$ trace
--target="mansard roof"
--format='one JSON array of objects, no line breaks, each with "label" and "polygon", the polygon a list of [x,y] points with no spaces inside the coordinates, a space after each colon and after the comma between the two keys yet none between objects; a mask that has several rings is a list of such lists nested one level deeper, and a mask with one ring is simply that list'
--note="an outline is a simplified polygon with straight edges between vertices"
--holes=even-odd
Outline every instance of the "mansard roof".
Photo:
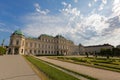
[{"label": "mansard roof", "polygon": [[42,37],[48,37],[55,38],[53,36],[45,34],[41,34],[38,38],[39,39]]},{"label": "mansard roof", "polygon": [[64,38],[65,39],[62,35],[56,35],[56,38]]},{"label": "mansard roof", "polygon": [[13,35],[22,35],[23,36],[24,35],[22,31],[20,29],[15,31],[14,31]]},{"label": "mansard roof", "polygon": [[39,39],[41,37],[47,37],[56,38],[60,38],[67,39],[65,38],[61,35],[57,35],[54,37],[50,35],[45,34],[41,34],[38,38]]},{"label": "mansard roof", "polygon": [[97,45],[89,46],[85,46],[85,48],[94,47],[98,47],[109,46],[114,47],[112,45],[108,44],[104,44],[102,45]]}]

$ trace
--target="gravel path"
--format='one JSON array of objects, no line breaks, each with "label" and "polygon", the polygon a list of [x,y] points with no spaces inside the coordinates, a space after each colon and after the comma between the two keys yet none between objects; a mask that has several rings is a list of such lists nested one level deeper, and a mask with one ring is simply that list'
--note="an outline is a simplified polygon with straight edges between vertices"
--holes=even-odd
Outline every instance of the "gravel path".
[{"label": "gravel path", "polygon": [[0,56],[0,80],[41,80],[39,78],[31,68],[26,62],[24,58],[22,56],[18,55],[3,55],[5,56]]},{"label": "gravel path", "polygon": [[120,73],[106,70],[94,68],[81,65],[79,65],[71,63],[61,61],[45,58],[47,57],[37,57],[40,59],[54,64],[65,68],[68,69],[69,69],[76,72],[84,74],[91,76],[100,80],[120,80]]}]

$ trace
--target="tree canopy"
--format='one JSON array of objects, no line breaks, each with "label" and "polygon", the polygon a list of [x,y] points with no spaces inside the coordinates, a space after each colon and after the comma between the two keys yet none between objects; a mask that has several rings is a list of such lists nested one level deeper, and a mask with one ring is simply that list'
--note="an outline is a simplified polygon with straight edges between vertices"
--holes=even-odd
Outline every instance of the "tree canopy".
[{"label": "tree canopy", "polygon": [[0,46],[0,55],[2,55],[6,53],[6,48],[4,48]]}]

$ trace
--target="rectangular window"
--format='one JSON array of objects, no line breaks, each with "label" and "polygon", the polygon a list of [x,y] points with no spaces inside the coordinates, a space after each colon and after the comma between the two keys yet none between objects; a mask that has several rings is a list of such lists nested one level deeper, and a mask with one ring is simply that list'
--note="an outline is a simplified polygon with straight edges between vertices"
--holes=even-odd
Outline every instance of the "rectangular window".
[{"label": "rectangular window", "polygon": [[37,45],[35,42],[34,46],[36,49],[36,45]]},{"label": "rectangular window", "polygon": [[26,47],[28,47],[28,43],[26,41]]},{"label": "rectangular window", "polygon": [[32,47],[32,43],[30,43],[30,47]]},{"label": "rectangular window", "polygon": [[16,40],[16,45],[19,45],[19,40]]}]

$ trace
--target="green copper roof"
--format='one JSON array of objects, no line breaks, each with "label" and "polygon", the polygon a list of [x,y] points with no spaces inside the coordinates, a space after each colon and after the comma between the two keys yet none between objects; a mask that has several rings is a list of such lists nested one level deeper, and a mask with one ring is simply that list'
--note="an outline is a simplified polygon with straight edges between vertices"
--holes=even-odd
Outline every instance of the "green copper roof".
[{"label": "green copper roof", "polygon": [[23,35],[24,35],[21,30],[17,30],[12,34]]}]

